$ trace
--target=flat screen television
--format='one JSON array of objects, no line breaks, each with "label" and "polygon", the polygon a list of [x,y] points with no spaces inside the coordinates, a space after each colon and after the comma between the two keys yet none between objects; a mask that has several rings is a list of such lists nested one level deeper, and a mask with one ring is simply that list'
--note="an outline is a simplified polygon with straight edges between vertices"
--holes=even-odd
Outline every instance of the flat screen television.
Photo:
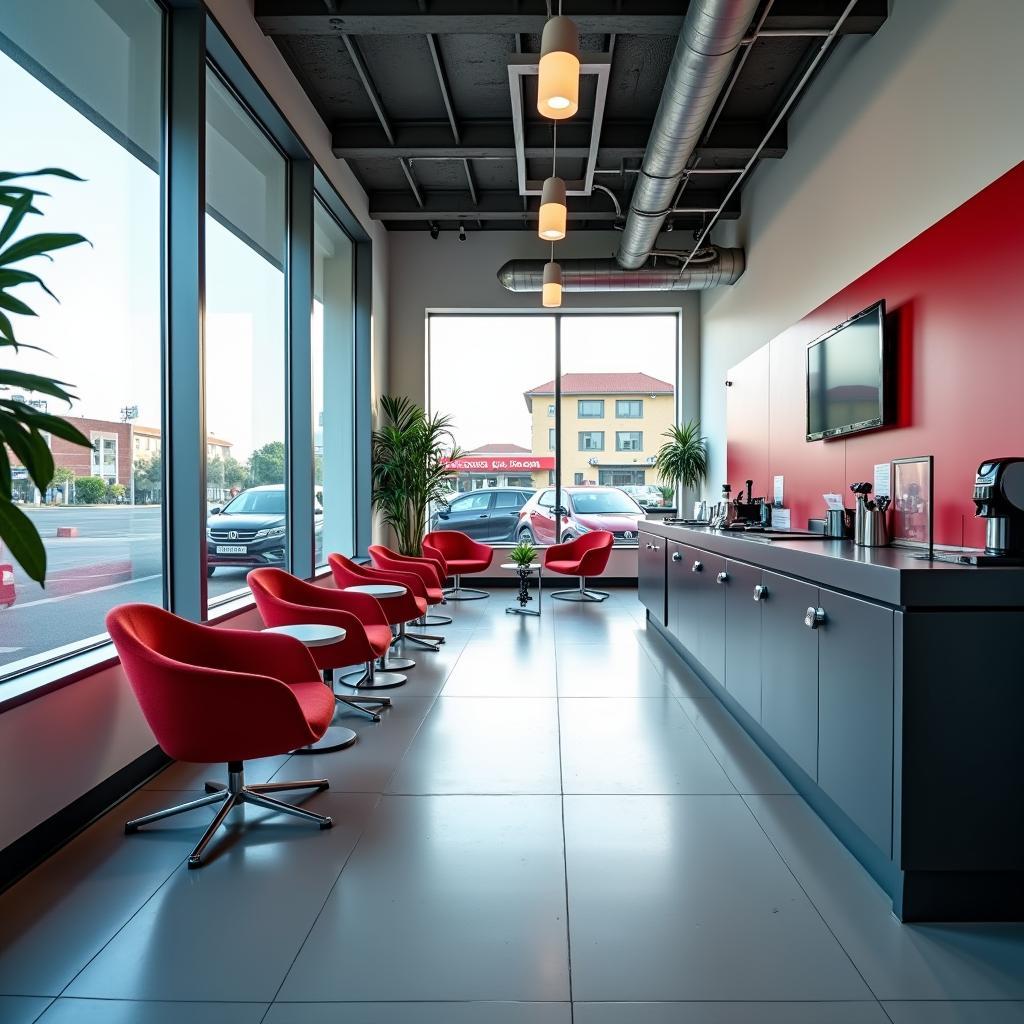
[{"label": "flat screen television", "polygon": [[815,441],[883,427],[890,421],[889,406],[891,388],[889,384],[891,360],[885,336],[885,302],[879,301],[808,344],[806,355],[806,441]]}]

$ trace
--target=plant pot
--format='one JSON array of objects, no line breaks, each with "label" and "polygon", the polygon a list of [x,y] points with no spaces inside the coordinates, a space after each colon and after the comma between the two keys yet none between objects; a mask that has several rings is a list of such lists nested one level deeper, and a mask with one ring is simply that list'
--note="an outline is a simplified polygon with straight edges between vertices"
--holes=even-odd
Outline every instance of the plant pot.
[{"label": "plant pot", "polygon": [[519,590],[517,598],[521,607],[525,607],[528,602],[532,600],[529,590],[529,581],[531,573],[531,569],[527,566],[520,565],[517,570],[519,578]]}]

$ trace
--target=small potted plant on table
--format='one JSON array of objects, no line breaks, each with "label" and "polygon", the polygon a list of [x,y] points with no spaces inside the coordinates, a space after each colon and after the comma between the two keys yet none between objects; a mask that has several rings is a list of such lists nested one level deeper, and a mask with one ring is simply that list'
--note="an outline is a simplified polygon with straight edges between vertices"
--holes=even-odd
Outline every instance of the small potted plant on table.
[{"label": "small potted plant on table", "polygon": [[528,542],[522,541],[512,548],[509,555],[510,561],[518,567],[517,572],[519,579],[519,586],[518,601],[521,607],[525,607],[528,602],[532,599],[527,586],[531,571],[531,566],[535,561],[537,554],[536,548]]}]

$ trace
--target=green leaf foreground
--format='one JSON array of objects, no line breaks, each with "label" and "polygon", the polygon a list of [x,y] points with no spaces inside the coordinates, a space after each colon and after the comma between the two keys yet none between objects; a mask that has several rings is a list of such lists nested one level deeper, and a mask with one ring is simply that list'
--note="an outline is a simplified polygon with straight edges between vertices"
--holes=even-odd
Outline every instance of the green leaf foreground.
[{"label": "green leaf foreground", "polygon": [[[91,442],[72,423],[13,398],[0,398],[0,538],[30,578],[44,586],[47,562],[45,548],[33,523],[12,501],[10,450],[18,459],[37,488],[44,492],[55,476],[54,459],[44,434],[59,437],[80,447],[91,448]],[[38,275],[12,265],[41,256],[52,261],[51,253],[83,243],[92,244],[77,233],[42,232],[12,240],[26,218],[42,214],[35,203],[48,192],[10,183],[24,178],[56,177],[79,182],[84,180],[66,169],[48,167],[26,172],[0,172],[0,206],[8,211],[0,230],[0,347],[45,351],[38,346],[19,343],[11,316],[37,317],[36,311],[24,300],[11,294],[11,289],[35,284],[56,302],[57,298]],[[76,398],[66,383],[46,376],[5,369],[0,370],[0,395],[15,389],[48,396],[71,404]]]}]

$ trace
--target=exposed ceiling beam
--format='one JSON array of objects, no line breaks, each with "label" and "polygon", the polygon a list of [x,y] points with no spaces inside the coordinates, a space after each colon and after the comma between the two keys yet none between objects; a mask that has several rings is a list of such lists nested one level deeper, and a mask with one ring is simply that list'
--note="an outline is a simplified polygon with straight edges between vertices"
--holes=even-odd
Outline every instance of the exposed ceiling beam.
[{"label": "exposed ceiling beam", "polygon": [[[492,4],[492,12],[480,13],[480,4],[474,0],[432,0],[429,12],[410,13],[408,0],[346,0],[343,13],[327,14],[322,0],[255,0],[255,16],[267,35],[417,35],[457,33],[464,34],[540,34],[547,17],[543,4],[533,4],[531,12],[521,12],[515,0]],[[573,4],[571,15],[582,33],[678,36],[685,14],[685,5],[675,0],[630,0],[628,14],[613,0],[582,0]],[[839,0],[778,0],[764,26],[767,31],[831,29],[845,5]],[[862,0],[843,28],[844,34],[874,33],[888,14],[888,0]]]},{"label": "exposed ceiling beam", "polygon": [[399,163],[408,183],[418,206],[422,209],[424,205],[424,200],[420,189],[413,175],[411,167],[405,158],[400,158]]},{"label": "exposed ceiling beam", "polygon": [[428,34],[426,38],[445,109],[447,114],[452,134],[457,144],[461,142],[460,132],[453,105],[450,88],[446,71],[441,55],[437,38],[432,34]]},{"label": "exposed ceiling beam", "polygon": [[356,41],[350,35],[342,34],[342,40],[377,117],[381,127],[388,139],[389,143],[394,144],[395,138],[389,119],[383,107],[383,103],[370,74]]},{"label": "exposed ceiling beam", "polygon": [[[448,122],[394,122],[392,142],[377,124],[362,122],[337,122],[333,128],[333,151],[337,157],[349,160],[386,159],[398,157],[442,160],[447,159],[516,160],[512,122],[460,122],[461,144],[453,143]],[[702,167],[747,160],[763,137],[766,126],[758,122],[720,122],[706,143],[697,150]],[[649,123],[605,121],[601,134],[598,159],[606,166],[625,160],[642,158],[650,131]],[[587,159],[590,152],[590,122],[574,122],[559,127],[559,157]],[[546,125],[527,124],[525,154],[527,159],[551,158],[550,128]],[[786,131],[782,125],[761,155],[766,158],[782,158],[786,149]]]},{"label": "exposed ceiling beam", "polygon": [[475,207],[479,205],[479,198],[471,168],[468,160],[465,159],[462,161],[472,202]]},{"label": "exposed ceiling beam", "polygon": [[[522,198],[516,191],[482,191],[474,198],[469,192],[451,191],[435,191],[424,195],[424,204],[420,207],[405,191],[380,191],[369,193],[370,218],[391,221],[408,221],[476,219],[509,221],[536,220],[539,214],[534,202],[525,212],[522,207]],[[575,198],[568,204],[568,218],[574,221],[592,220],[608,223],[616,221],[617,215],[605,196],[591,198]],[[674,211],[673,217],[710,213],[718,209],[722,193],[694,191],[688,194],[685,206]],[[739,216],[739,196],[726,215]]]}]

